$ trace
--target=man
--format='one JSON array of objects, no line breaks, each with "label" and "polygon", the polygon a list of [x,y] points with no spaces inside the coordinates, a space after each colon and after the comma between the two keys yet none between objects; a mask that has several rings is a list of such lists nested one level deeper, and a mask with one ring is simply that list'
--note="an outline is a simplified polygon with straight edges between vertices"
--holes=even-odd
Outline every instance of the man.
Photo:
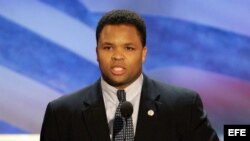
[{"label": "man", "polygon": [[[41,133],[41,141],[108,141],[112,140],[149,141],[217,141],[218,137],[211,126],[203,109],[201,100],[198,95],[193,91],[164,84],[152,80],[142,73],[142,65],[145,60],[147,52],[146,43],[146,27],[144,22],[141,17],[132,11],[124,10],[115,10],[108,13],[102,17],[98,24],[96,32],[96,37],[97,45],[96,49],[97,57],[102,76],[96,83],[75,93],[68,95],[62,97],[49,103],[47,107]],[[121,112],[121,106],[125,101],[129,101],[133,106],[133,114],[129,117],[124,117]],[[122,98],[118,97],[123,94]]]}]

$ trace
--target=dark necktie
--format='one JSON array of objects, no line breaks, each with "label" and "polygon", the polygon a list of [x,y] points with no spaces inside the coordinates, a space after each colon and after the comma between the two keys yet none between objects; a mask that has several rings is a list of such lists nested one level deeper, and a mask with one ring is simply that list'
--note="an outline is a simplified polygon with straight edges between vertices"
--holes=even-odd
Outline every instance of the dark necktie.
[{"label": "dark necktie", "polygon": [[113,129],[113,141],[134,141],[134,132],[133,128],[132,117],[127,118],[127,119],[121,115],[120,109],[122,102],[126,101],[126,94],[124,90],[119,90],[117,91],[117,95],[119,102],[119,104],[116,110],[114,122]]}]

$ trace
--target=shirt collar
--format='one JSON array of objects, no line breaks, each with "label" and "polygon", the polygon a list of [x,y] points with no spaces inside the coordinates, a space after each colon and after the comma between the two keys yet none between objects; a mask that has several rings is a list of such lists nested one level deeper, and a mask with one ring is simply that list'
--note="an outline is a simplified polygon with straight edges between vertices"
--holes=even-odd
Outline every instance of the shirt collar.
[{"label": "shirt collar", "polygon": [[[137,90],[141,91],[142,86],[143,82],[143,75],[141,74],[134,82],[124,89],[126,93],[126,99],[127,101],[131,101],[138,93]],[[104,94],[109,97],[112,101],[116,102],[118,101],[116,93],[118,89],[117,89],[114,87],[110,85],[101,77],[101,85],[103,93]]]}]

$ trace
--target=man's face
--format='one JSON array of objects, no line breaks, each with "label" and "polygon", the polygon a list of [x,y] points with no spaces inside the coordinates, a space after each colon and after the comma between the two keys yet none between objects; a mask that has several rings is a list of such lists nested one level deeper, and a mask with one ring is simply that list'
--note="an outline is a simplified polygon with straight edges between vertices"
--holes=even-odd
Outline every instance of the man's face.
[{"label": "man's face", "polygon": [[143,47],[141,42],[140,37],[135,27],[130,25],[105,25],[101,32],[96,50],[97,54],[97,58],[104,80],[113,86],[119,89],[123,89],[135,81],[140,75],[142,71],[142,65],[145,60],[146,55],[147,51],[146,47]]}]

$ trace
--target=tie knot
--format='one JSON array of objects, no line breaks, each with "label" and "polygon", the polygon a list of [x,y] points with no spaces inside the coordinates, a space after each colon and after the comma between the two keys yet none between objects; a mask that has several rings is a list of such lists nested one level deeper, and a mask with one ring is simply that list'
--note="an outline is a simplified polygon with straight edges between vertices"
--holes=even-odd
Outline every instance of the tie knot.
[{"label": "tie knot", "polygon": [[118,90],[117,93],[117,95],[119,102],[123,102],[126,101],[126,94],[124,90]]}]

